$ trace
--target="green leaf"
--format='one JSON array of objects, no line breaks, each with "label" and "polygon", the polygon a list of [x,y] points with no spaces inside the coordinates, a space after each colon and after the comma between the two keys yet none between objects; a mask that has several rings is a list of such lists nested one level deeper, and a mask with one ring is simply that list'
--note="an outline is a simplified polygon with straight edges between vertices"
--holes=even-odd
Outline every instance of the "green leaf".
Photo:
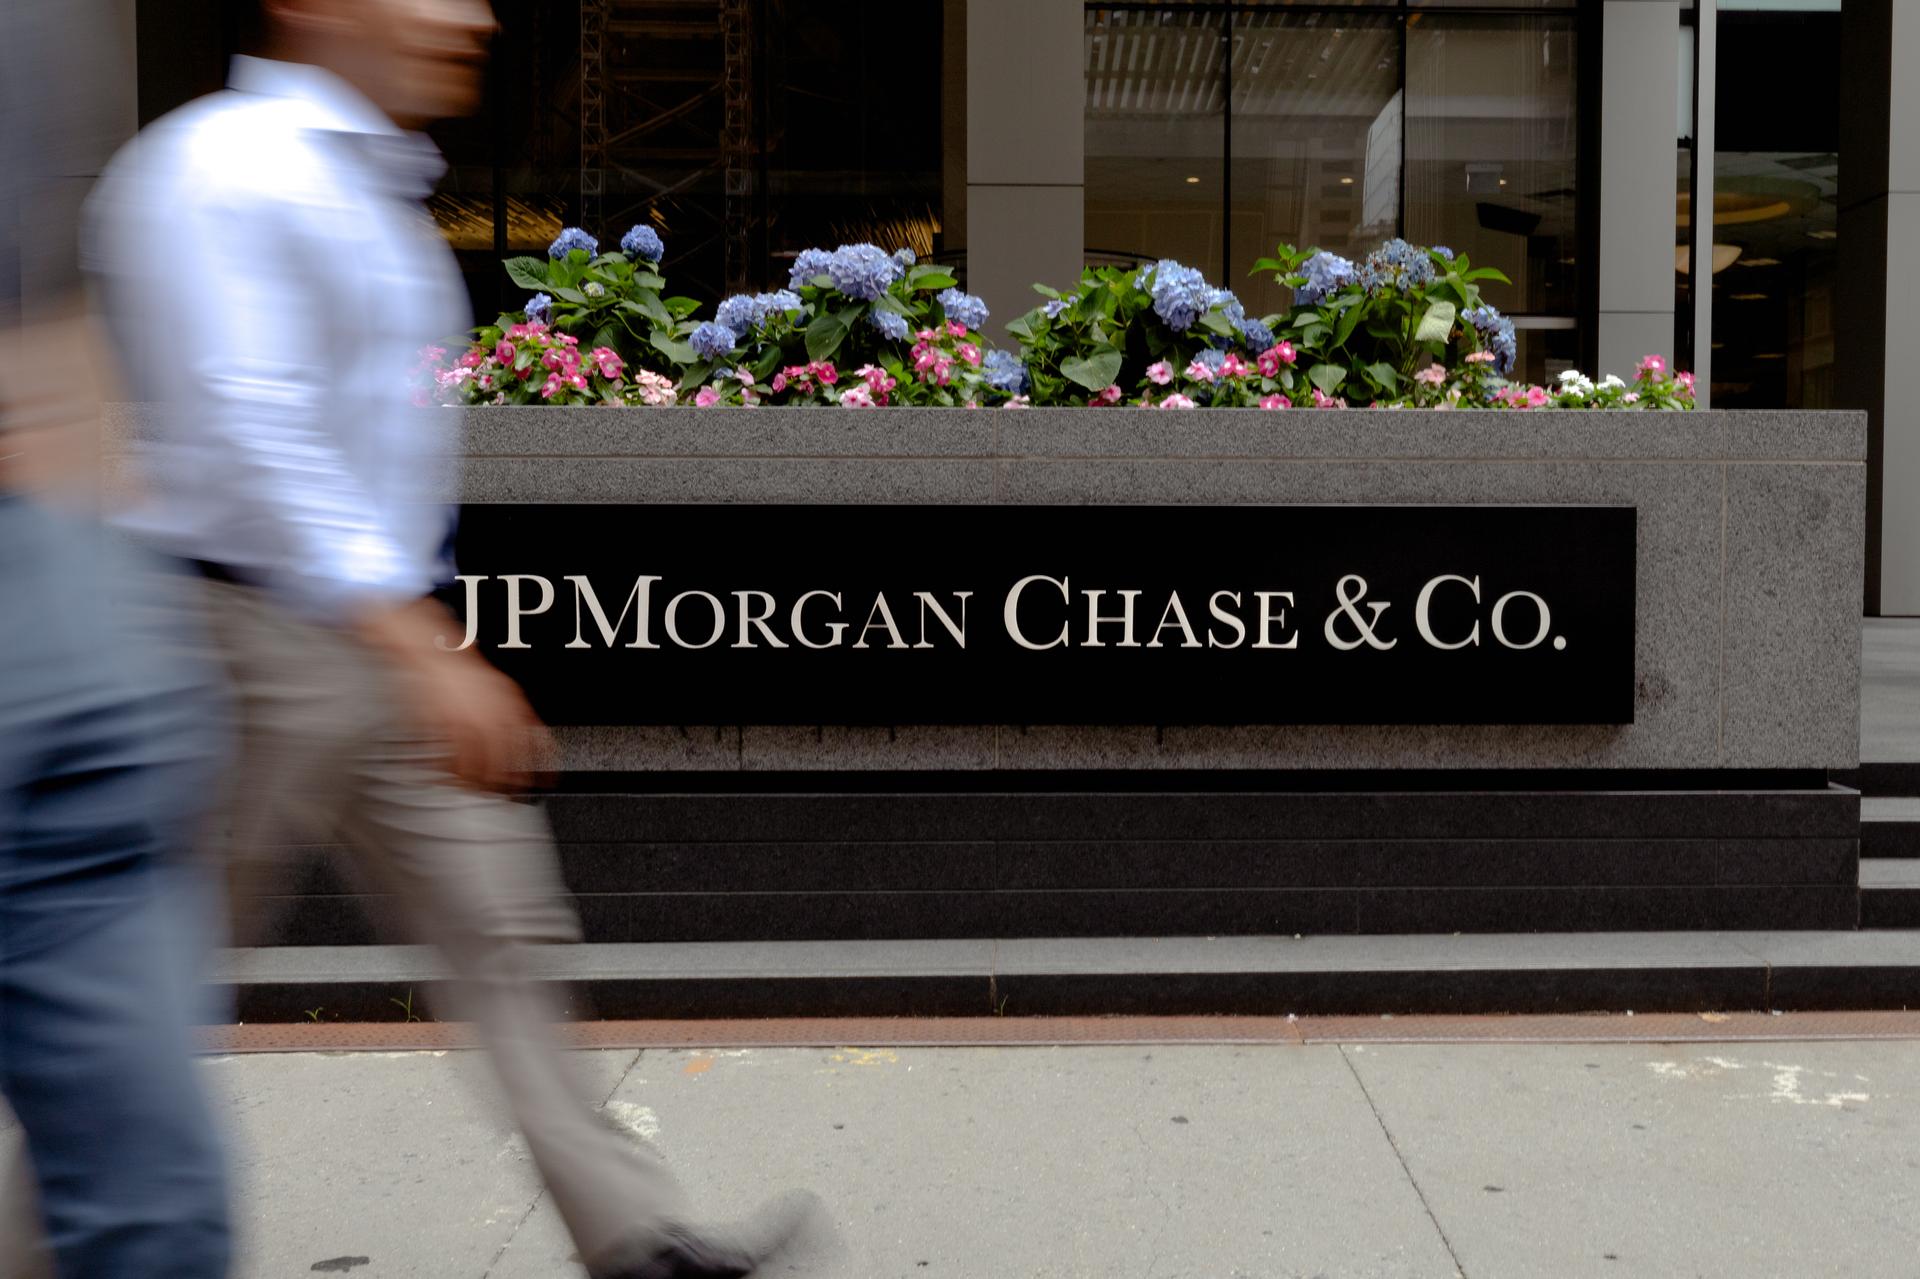
[{"label": "green leaf", "polygon": [[1501,272],[1495,268],[1488,267],[1469,270],[1462,273],[1461,278],[1470,281],[1489,279],[1505,284],[1511,284],[1510,280]]},{"label": "green leaf", "polygon": [[1445,342],[1450,334],[1457,316],[1457,310],[1453,302],[1436,302],[1429,307],[1415,331],[1414,340],[1420,342]]},{"label": "green leaf", "polygon": [[1217,312],[1210,312],[1201,319],[1201,326],[1211,332],[1224,337],[1234,337],[1234,329],[1225,316]]},{"label": "green leaf", "polygon": [[675,318],[651,291],[643,291],[637,301],[623,301],[618,304],[620,310],[631,313],[641,315],[661,325],[670,325]]},{"label": "green leaf", "polygon": [[824,361],[830,359],[839,349],[849,332],[849,325],[838,316],[830,313],[817,316],[805,331],[805,344],[810,361]]},{"label": "green leaf", "polygon": [[918,291],[938,290],[956,286],[958,280],[943,268],[934,266],[922,266],[913,269],[908,278],[909,288]]},{"label": "green leaf", "polygon": [[[583,293],[576,289],[566,287],[554,286],[551,294],[560,299],[578,305],[587,305],[587,299]],[[579,249],[573,252],[581,252]]]},{"label": "green leaf", "polygon": [[1341,317],[1335,330],[1333,344],[1337,347],[1343,346],[1366,313],[1368,308],[1363,304],[1357,304],[1347,308]]},{"label": "green leaf", "polygon": [[1392,391],[1397,387],[1399,379],[1397,373],[1393,367],[1387,364],[1379,362],[1366,366],[1366,371],[1379,386],[1388,391]]},{"label": "green leaf", "polygon": [[1309,380],[1324,393],[1331,395],[1335,393],[1348,377],[1348,370],[1341,366],[1328,363],[1321,363],[1312,367],[1307,374]]},{"label": "green leaf", "polygon": [[1299,335],[1301,344],[1311,347],[1317,346],[1326,340],[1330,330],[1323,324],[1315,323],[1303,329]]},{"label": "green leaf", "polygon": [[677,340],[663,332],[657,330],[650,335],[650,342],[655,348],[676,364],[683,365],[691,365],[697,363],[698,355],[689,344]]},{"label": "green leaf", "polygon": [[913,311],[905,302],[891,293],[885,293],[876,299],[874,305],[877,310],[885,310],[910,319],[913,315]]},{"label": "green leaf", "polygon": [[1036,283],[1031,286],[1034,292],[1050,299],[1058,299],[1062,296],[1060,292],[1044,284]]},{"label": "green leaf", "polygon": [[1099,392],[1114,384],[1121,369],[1123,358],[1120,351],[1111,347],[1096,348],[1092,355],[1084,358],[1074,357],[1061,362],[1060,371],[1064,376],[1090,391]]},{"label": "green leaf", "polygon": [[699,309],[700,303],[692,298],[681,296],[665,298],[663,304],[671,314],[674,319],[683,319],[689,317]]},{"label": "green leaf", "polygon": [[503,265],[511,280],[520,287],[540,292],[548,288],[547,263],[540,259],[531,257],[517,257],[506,260]]},{"label": "green leaf", "polygon": [[605,347],[617,350],[622,329],[618,323],[611,321],[605,324],[594,334],[591,345],[595,347]]},{"label": "green leaf", "polygon": [[1031,343],[1038,337],[1033,324],[1042,314],[1040,309],[1036,309],[1008,323],[1007,332],[1024,343]]}]

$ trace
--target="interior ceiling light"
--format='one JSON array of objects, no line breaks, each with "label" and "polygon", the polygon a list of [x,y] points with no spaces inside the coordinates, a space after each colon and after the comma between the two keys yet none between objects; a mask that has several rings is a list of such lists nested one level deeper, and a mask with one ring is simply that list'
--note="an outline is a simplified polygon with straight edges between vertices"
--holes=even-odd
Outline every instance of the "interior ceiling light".
[{"label": "interior ceiling light", "polygon": [[1341,177],[1339,180],[1340,184],[1345,185],[1352,185],[1355,179],[1349,176],[1347,177]]},{"label": "interior ceiling light", "polygon": [[1776,258],[1763,256],[1742,259],[1741,265],[1745,267],[1769,267],[1781,265],[1781,260]]},{"label": "interior ceiling light", "polygon": [[1757,353],[1752,358],[1759,360],[1780,360],[1785,359],[1784,353],[1772,352],[1767,353]]},{"label": "interior ceiling light", "polygon": [[[1725,245],[1716,243],[1712,247],[1711,269],[1713,274],[1718,274],[1734,264],[1741,257],[1742,247],[1735,245]],[[1690,274],[1691,262],[1691,244],[1678,244],[1675,250],[1675,261],[1676,271],[1683,275]]]},{"label": "interior ceiling light", "polygon": [[1731,300],[1742,301],[1754,301],[1767,300],[1769,295],[1764,293],[1752,292],[1734,294],[1730,295]]},{"label": "interior ceiling light", "polygon": [[1821,240],[1833,240],[1837,238],[1837,231],[1832,229],[1822,229],[1808,232],[1809,237]]}]

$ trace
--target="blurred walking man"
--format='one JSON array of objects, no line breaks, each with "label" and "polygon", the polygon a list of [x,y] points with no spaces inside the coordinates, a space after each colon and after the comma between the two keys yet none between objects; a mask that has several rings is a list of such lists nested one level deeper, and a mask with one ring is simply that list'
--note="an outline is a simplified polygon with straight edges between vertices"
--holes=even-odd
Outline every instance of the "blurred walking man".
[{"label": "blurred walking man", "polygon": [[604,1123],[571,1082],[546,988],[528,977],[532,946],[579,939],[542,815],[510,797],[538,756],[542,732],[517,688],[475,654],[445,651],[462,630],[427,594],[452,571],[442,561],[449,514],[435,499],[456,418],[411,409],[407,378],[417,350],[468,326],[467,302],[451,254],[422,205],[444,165],[417,128],[476,108],[495,19],[484,0],[260,0],[262,56],[237,59],[229,89],[158,122],[115,164],[96,201],[109,307],[131,356],[138,398],[165,406],[145,480],[152,494],[131,525],[204,577],[208,615],[239,700],[241,756],[232,802],[229,850],[239,919],[271,883],[265,857],[300,824],[323,823],[344,835],[375,878],[404,903],[415,934],[440,947],[456,977],[445,1012],[476,1025],[551,1195],[591,1275],[652,1278],[756,1275],[817,1228],[818,1205],[799,1197],[768,1211],[754,1228],[722,1236],[688,1230],[680,1190],[658,1160]]},{"label": "blurred walking man", "polygon": [[0,1277],[55,1269],[67,1279],[220,1279],[227,1271],[229,1242],[222,1152],[193,1072],[190,1026],[198,960],[184,860],[220,765],[221,736],[210,674],[173,630],[182,612],[166,598],[192,585],[173,573],[142,570],[135,550],[97,520],[100,395],[112,373],[81,293],[76,226],[88,179],[131,125],[130,49],[116,50],[117,5],[110,0],[5,0],[0,5],[0,1094],[19,1117],[29,1166],[10,1169],[0,1206]]}]

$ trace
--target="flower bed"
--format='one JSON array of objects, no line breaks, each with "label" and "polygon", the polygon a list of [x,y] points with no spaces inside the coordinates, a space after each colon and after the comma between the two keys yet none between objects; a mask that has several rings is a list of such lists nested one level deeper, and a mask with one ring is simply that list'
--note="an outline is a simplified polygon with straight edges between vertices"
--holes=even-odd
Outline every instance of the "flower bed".
[{"label": "flower bed", "polygon": [[1145,408],[1536,408],[1689,409],[1694,402],[1692,377],[1653,354],[1640,361],[1632,381],[1567,372],[1547,388],[1509,380],[1517,349],[1512,323],[1481,299],[1479,281],[1506,278],[1449,251],[1390,240],[1357,264],[1328,252],[1283,246],[1254,266],[1292,291],[1289,311],[1256,319],[1231,291],[1210,285],[1199,271],[1166,259],[1139,270],[1090,268],[1070,291],[1034,286],[1045,301],[1007,326],[1019,349],[995,349],[983,333],[988,307],[940,267],[865,243],[800,253],[782,290],[726,298],[704,322],[694,299],[665,295],[664,244],[651,227],[636,226],[609,253],[580,228],[568,228],[541,258],[507,260],[508,276],[534,294],[523,309],[480,328],[461,355],[437,347],[421,354],[418,398],[452,404],[773,405],[1004,407],[1132,404]]}]

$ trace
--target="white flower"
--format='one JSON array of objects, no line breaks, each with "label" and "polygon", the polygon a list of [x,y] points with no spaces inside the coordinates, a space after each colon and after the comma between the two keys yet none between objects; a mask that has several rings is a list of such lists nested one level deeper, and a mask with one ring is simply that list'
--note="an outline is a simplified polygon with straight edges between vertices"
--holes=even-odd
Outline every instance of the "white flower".
[{"label": "white flower", "polygon": [[1626,384],[1618,375],[1610,374],[1603,377],[1599,384],[1600,388],[1608,390],[1620,390],[1626,388]]}]

